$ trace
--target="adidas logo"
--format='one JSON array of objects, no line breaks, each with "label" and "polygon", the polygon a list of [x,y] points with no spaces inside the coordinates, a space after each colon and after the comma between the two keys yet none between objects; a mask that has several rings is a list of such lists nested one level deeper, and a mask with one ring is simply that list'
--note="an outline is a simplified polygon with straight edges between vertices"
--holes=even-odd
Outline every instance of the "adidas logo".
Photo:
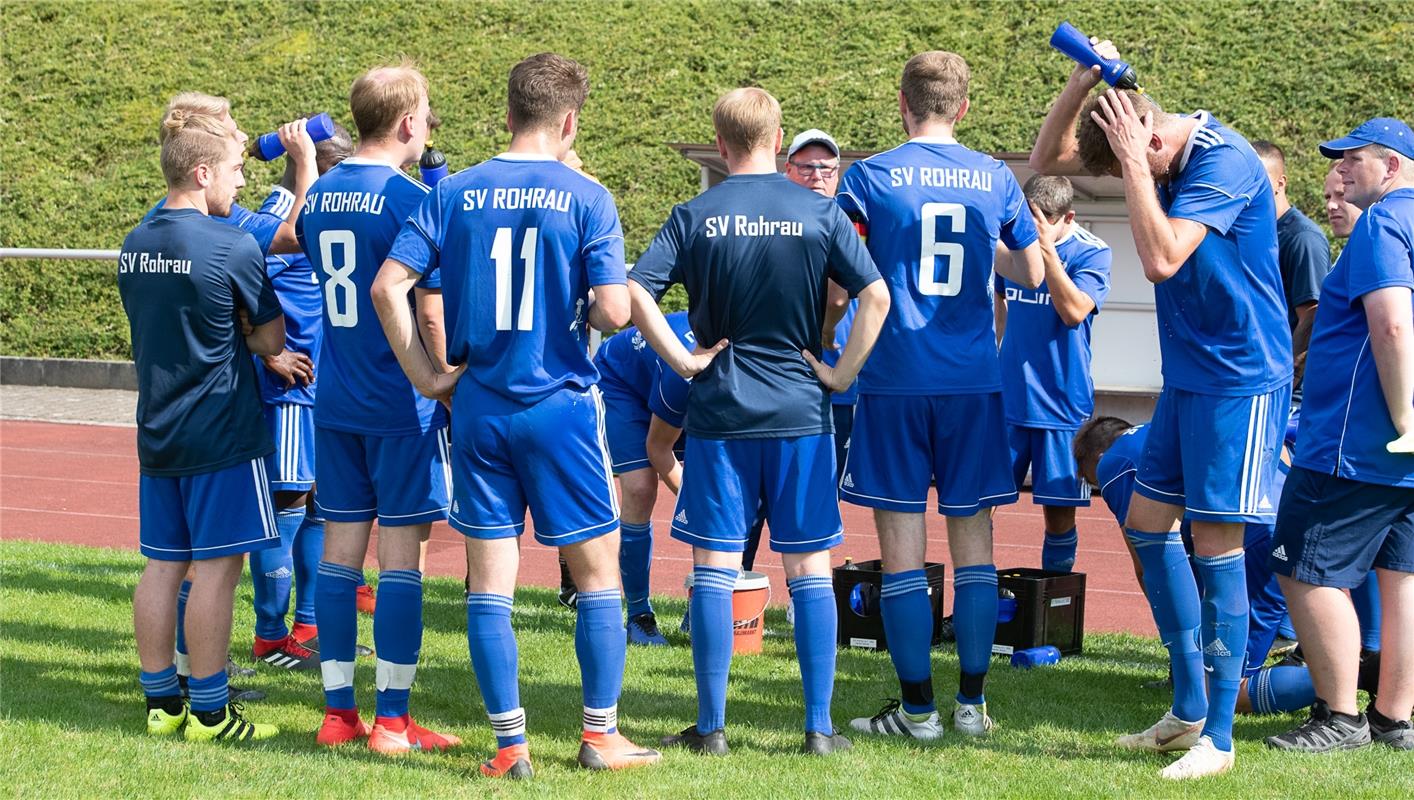
[{"label": "adidas logo", "polygon": [[459,513],[460,511],[458,503],[454,500],[452,504],[451,509],[453,513]]},{"label": "adidas logo", "polygon": [[1283,544],[1274,550],[1271,555],[1274,558],[1283,561],[1288,561],[1288,557],[1286,553]]},{"label": "adidas logo", "polygon": [[1217,657],[1230,657],[1232,654],[1219,637],[1215,638],[1203,651],[1205,655]]},{"label": "adidas logo", "polygon": [[685,509],[678,512],[674,519],[675,522],[680,524],[685,525],[689,524]]},{"label": "adidas logo", "polygon": [[289,579],[292,575],[291,570],[287,567],[282,565],[277,569],[273,571],[264,573],[266,577],[274,579]]},{"label": "adidas logo", "polygon": [[852,479],[852,474],[846,473],[843,479],[842,483],[842,487],[851,489],[854,488],[854,483]]},{"label": "adidas logo", "polygon": [[1259,510],[1271,510],[1272,506],[1268,496],[1264,495],[1261,500],[1258,506]]}]

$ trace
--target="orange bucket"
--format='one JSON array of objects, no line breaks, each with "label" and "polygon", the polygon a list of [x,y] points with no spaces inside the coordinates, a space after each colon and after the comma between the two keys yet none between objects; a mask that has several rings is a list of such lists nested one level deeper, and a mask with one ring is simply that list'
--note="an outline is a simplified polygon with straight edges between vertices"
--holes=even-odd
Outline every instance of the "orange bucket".
[{"label": "orange bucket", "polygon": [[[733,654],[756,654],[762,651],[764,625],[764,614],[771,595],[769,580],[764,574],[756,572],[744,572],[739,574],[734,588],[732,601],[733,621]],[[684,584],[691,595],[693,576],[689,573]]]}]

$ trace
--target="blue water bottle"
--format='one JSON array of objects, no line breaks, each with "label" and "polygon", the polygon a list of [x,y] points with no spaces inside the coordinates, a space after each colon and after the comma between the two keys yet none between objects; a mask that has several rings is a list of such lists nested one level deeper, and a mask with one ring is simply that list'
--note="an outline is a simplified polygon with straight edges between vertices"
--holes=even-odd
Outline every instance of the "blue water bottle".
[{"label": "blue water bottle", "polygon": [[1011,657],[1011,666],[1024,669],[1057,663],[1062,656],[1055,646],[1047,645],[1015,651]]},{"label": "blue water bottle", "polygon": [[1003,588],[999,590],[998,607],[998,616],[997,620],[999,624],[1007,623],[1014,619],[1018,610],[1018,603],[1014,594],[1011,590]]},{"label": "blue water bottle", "polygon": [[1053,34],[1050,40],[1051,46],[1086,68],[1101,67],[1101,77],[1107,83],[1117,88],[1143,91],[1137,81],[1136,73],[1128,63],[1115,59],[1106,59],[1100,56],[1090,42],[1088,37],[1068,22],[1062,22]]},{"label": "blue water bottle", "polygon": [[[260,135],[250,147],[250,154],[260,160],[269,161],[276,159],[286,152],[285,147],[280,143],[277,131]],[[306,129],[312,141],[317,142],[329,139],[334,133],[333,121],[328,113],[322,113],[311,117],[307,120]]]},{"label": "blue water bottle", "polygon": [[421,180],[427,187],[432,187],[448,176],[449,172],[446,160],[443,154],[428,142],[419,161],[419,167]]}]

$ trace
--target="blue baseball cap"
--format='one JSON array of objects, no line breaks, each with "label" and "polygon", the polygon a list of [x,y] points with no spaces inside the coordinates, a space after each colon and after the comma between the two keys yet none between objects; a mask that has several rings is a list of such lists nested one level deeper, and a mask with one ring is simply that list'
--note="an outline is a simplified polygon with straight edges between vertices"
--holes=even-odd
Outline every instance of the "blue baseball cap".
[{"label": "blue baseball cap", "polygon": [[1345,137],[1323,143],[1319,147],[1321,154],[1330,159],[1341,159],[1345,151],[1372,145],[1380,145],[1391,149],[1408,158],[1414,159],[1414,131],[1403,121],[1393,118],[1373,118],[1361,124]]}]

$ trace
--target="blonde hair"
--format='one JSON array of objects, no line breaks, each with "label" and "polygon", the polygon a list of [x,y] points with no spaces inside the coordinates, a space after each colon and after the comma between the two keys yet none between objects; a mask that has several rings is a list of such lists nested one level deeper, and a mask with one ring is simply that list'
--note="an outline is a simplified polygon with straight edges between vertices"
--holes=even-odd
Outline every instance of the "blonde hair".
[{"label": "blonde hair", "polygon": [[945,51],[928,51],[914,56],[905,65],[901,79],[900,88],[913,118],[920,122],[933,117],[940,117],[948,121],[955,120],[968,96],[970,70],[965,60],[957,54]]},{"label": "blonde hair", "polygon": [[200,111],[169,107],[161,128],[161,167],[168,186],[184,186],[195,168],[203,163],[214,167],[227,157],[229,144],[239,144],[238,139],[222,123],[219,118]]},{"label": "blonde hair", "polygon": [[227,98],[196,92],[184,92],[175,96],[169,101],[159,126],[159,142],[164,142],[174,127],[180,130],[181,124],[169,126],[174,114],[179,112],[185,115],[205,115],[217,120],[230,115],[230,104]]},{"label": "blonde hair", "polygon": [[413,61],[404,58],[400,63],[374,67],[358,77],[352,85],[349,99],[353,120],[361,140],[376,139],[387,135],[404,115],[415,113],[422,98],[428,96],[428,83]]},{"label": "blonde hair", "polygon": [[744,154],[763,148],[770,149],[781,126],[781,108],[779,102],[765,90],[753,87],[745,87],[732,90],[721,96],[713,106],[712,115],[714,129],[728,149],[735,153]]}]

